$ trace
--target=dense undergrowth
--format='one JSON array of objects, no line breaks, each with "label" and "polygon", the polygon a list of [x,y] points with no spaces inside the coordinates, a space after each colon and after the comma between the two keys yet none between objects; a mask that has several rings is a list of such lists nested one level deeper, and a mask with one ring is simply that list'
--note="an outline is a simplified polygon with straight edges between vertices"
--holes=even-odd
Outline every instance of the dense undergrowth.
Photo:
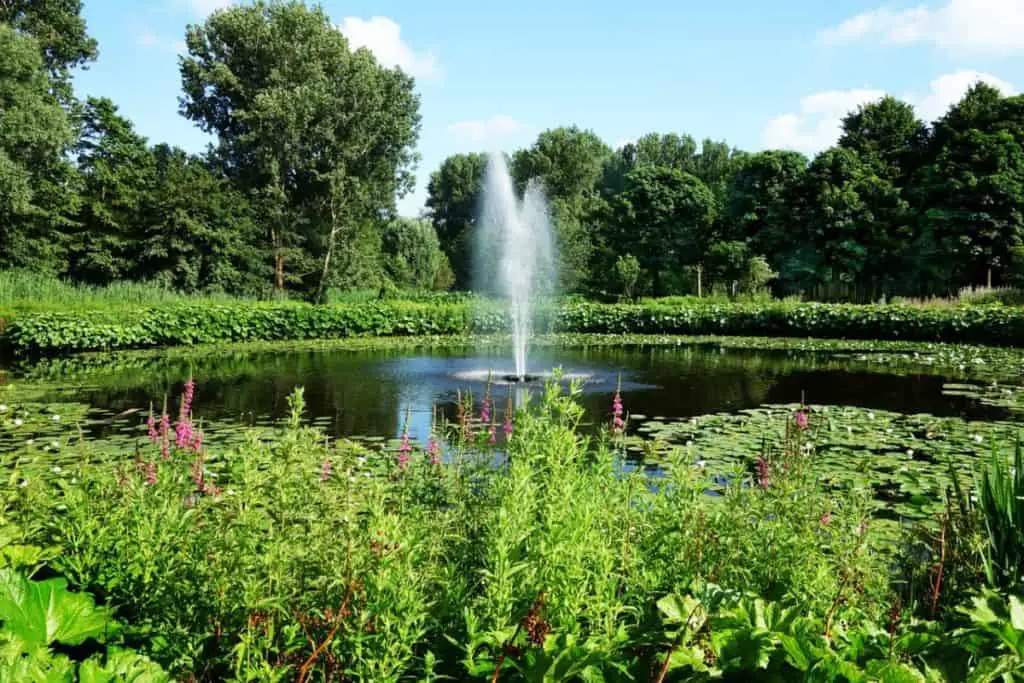
[{"label": "dense undergrowth", "polygon": [[1016,598],[1023,554],[1012,503],[1024,480],[993,468],[974,507],[969,495],[952,496],[946,516],[894,545],[877,534],[864,489],[819,487],[812,443],[816,426],[801,410],[789,418],[782,440],[766,445],[726,479],[712,478],[692,451],[673,451],[667,478],[653,480],[622,466],[622,400],[615,401],[611,429],[598,439],[584,438],[577,396],[550,383],[541,399],[516,412],[467,399],[454,424],[442,425],[422,448],[403,438],[393,450],[376,452],[348,442],[327,443],[321,432],[302,426],[302,391],[292,395],[292,416],[274,439],[255,436],[233,450],[210,449],[188,413],[189,388],[177,419],[153,417],[149,440],[119,462],[79,463],[57,473],[44,466],[17,465],[3,504],[6,544],[35,549],[38,561],[24,573],[57,572],[93,595],[127,626],[118,633],[118,647],[133,647],[181,680],[359,680],[700,681],[707,680],[986,681],[1024,673],[1024,605]]},{"label": "dense undergrowth", "polygon": [[[439,302],[388,301],[362,304],[317,306],[294,302],[178,303],[111,310],[70,309],[58,311],[16,310],[4,315],[0,344],[9,354],[30,355],[197,344],[344,338],[354,336],[397,336],[501,333],[509,328],[509,316],[502,306],[493,302],[443,300]],[[944,307],[824,304],[789,302],[612,305],[570,302],[540,309],[537,329],[559,332],[615,334],[755,335],[973,343],[1012,346],[1024,346],[1024,309],[999,305]]]}]

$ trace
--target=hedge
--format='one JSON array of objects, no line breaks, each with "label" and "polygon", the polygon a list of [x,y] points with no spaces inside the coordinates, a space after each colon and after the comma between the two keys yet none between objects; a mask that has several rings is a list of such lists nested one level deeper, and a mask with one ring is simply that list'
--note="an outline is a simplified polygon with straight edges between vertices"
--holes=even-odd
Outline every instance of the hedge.
[{"label": "hedge", "polygon": [[[383,302],[370,304],[318,306],[292,303],[174,304],[114,311],[12,312],[1,319],[0,349],[14,356],[51,355],[87,351],[217,343],[341,338],[360,335],[381,336],[440,335],[501,332],[509,329],[509,317],[503,310],[464,303]],[[1024,309],[997,305],[922,308],[896,305],[796,304],[779,302],[770,304],[624,305],[574,303],[539,311],[537,329],[561,332],[812,337],[973,343],[1024,347]]]}]

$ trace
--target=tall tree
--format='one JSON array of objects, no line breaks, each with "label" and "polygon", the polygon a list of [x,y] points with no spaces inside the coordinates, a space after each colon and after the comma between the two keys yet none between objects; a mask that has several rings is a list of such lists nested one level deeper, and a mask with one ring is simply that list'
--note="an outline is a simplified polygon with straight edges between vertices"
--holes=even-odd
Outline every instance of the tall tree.
[{"label": "tall tree", "polygon": [[807,170],[809,160],[800,152],[771,150],[751,155],[736,172],[731,179],[725,204],[724,218],[728,228],[726,239],[750,241],[755,252],[766,255],[771,263],[776,263],[776,257],[792,243],[793,218],[792,207],[796,192]]},{"label": "tall tree", "polygon": [[18,33],[8,26],[0,24],[0,260],[4,265],[59,272],[63,269],[63,256],[66,241],[60,228],[65,227],[77,204],[75,176],[64,154],[73,140],[72,130],[65,112],[50,88],[50,81],[43,68],[42,54],[35,39]]},{"label": "tall tree", "polygon": [[925,209],[925,229],[938,244],[948,266],[944,277],[953,287],[996,283],[1007,276],[1014,249],[1024,245],[1024,217],[1020,205],[1024,191],[1024,131],[1013,120],[1019,120],[1017,98],[1005,98],[993,87],[979,82],[935,124],[930,148],[931,162],[922,175],[915,201]]},{"label": "tall tree", "polygon": [[180,149],[161,144],[150,150],[152,161],[152,184],[145,198],[135,231],[138,236],[137,259],[132,278],[156,281],[167,287],[182,291],[220,291],[238,294],[257,294],[267,291],[266,262],[252,208],[243,195],[233,188],[227,180],[213,173],[203,159],[189,155]]},{"label": "tall tree", "polygon": [[97,58],[97,42],[88,35],[86,23],[81,15],[82,0],[0,0],[0,23],[7,24],[21,34],[33,36],[42,55],[44,65],[53,80],[54,91],[59,93],[64,101],[71,97],[70,70]]},{"label": "tall tree", "polygon": [[[259,1],[213,13],[202,26],[189,26],[186,41],[190,54],[180,63],[183,83],[182,113],[218,136],[218,151],[231,178],[242,188],[256,197],[267,225],[277,290],[285,287],[287,259],[302,261],[310,244],[317,250],[319,265],[308,264],[319,290],[326,283],[332,252],[344,225],[366,225],[368,215],[392,209],[395,191],[408,186],[407,167],[414,159],[410,149],[418,130],[418,101],[412,91],[412,81],[399,72],[381,69],[366,51],[351,52],[346,40],[320,8],[309,8],[302,2]],[[290,279],[301,283],[301,274]]]},{"label": "tall tree", "polygon": [[614,226],[611,242],[620,253],[627,253],[635,256],[652,281],[655,295],[667,295],[669,279],[683,266],[699,263],[705,250],[714,215],[715,200],[710,190],[696,177],[673,168],[645,165],[632,170],[625,178],[625,190],[615,198],[612,207]]},{"label": "tall tree", "polygon": [[455,277],[455,286],[461,289],[468,289],[472,284],[473,227],[476,223],[480,209],[480,198],[487,161],[486,154],[456,154],[446,158],[438,170],[432,173],[428,183],[426,205],[428,214],[437,234],[441,248],[448,258]]},{"label": "tall tree", "polygon": [[555,229],[560,284],[563,290],[575,291],[587,277],[595,229],[595,222],[602,205],[598,194],[600,181],[612,150],[593,132],[572,126],[547,130],[541,133],[531,147],[517,152],[513,158],[512,172],[520,188],[524,189],[528,181],[535,178],[539,181],[551,205],[551,215]]},{"label": "tall tree", "polygon": [[83,180],[82,201],[76,220],[75,236],[70,247],[70,274],[77,279],[97,285],[125,278],[137,265],[138,232],[143,211],[154,182],[154,160],[145,138],[136,133],[131,122],[120,116],[113,102],[105,98],[89,98],[82,109],[80,137],[76,147],[78,170]]},{"label": "tall tree", "polygon": [[842,132],[837,146],[855,151],[861,160],[871,165],[878,174],[901,186],[907,183],[921,159],[921,155],[928,138],[927,127],[916,115],[912,106],[891,96],[885,96],[881,100],[862,105],[842,119]]},{"label": "tall tree", "polygon": [[382,249],[385,269],[392,281],[400,288],[418,290],[447,289],[451,284],[451,271],[446,257],[442,251],[433,225],[427,220],[407,218],[398,218],[387,223],[382,231]]}]

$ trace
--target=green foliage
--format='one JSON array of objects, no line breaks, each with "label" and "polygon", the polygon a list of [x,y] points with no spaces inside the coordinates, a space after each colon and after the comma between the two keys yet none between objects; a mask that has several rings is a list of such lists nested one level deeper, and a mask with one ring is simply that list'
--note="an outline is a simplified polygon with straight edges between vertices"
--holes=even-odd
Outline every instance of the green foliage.
[{"label": "green foliage", "polygon": [[[144,445],[113,463],[79,462],[73,480],[55,480],[30,462],[17,466],[26,483],[6,496],[7,509],[32,541],[58,548],[50,562],[78,585],[105,596],[129,624],[141,651],[177,676],[200,680],[328,680],[341,674],[358,681],[413,680],[688,681],[728,680],[983,681],[1024,673],[1024,608],[1016,595],[962,593],[944,621],[913,619],[890,596],[891,567],[903,546],[883,543],[864,506],[867,488],[817,486],[820,460],[801,446],[818,441],[818,422],[795,435],[791,413],[784,417],[792,448],[761,454],[771,475],[738,468],[728,479],[714,478],[691,451],[674,449],[666,477],[651,481],[641,471],[623,472],[620,437],[584,437],[577,387],[552,384],[513,415],[499,466],[471,400],[463,403],[456,423],[433,425],[446,450],[439,464],[417,444],[373,452],[302,426],[302,389],[289,397],[290,415],[275,436],[254,433],[235,448],[198,449]],[[18,633],[16,647],[114,637],[118,627],[86,595],[68,593],[63,579],[32,583],[4,568],[0,573],[0,633]],[[167,680],[146,658],[112,647],[76,666],[80,680]],[[75,664],[61,655],[39,653],[11,661],[24,681],[31,665],[48,672],[63,662],[60,680],[68,680]]]},{"label": "green foliage", "polygon": [[0,568],[0,680],[21,681],[71,681],[94,682],[133,681],[137,683],[163,683],[171,680],[157,665],[133,651],[112,647],[79,662],[58,651],[58,647],[80,646],[88,641],[105,643],[118,636],[122,626],[111,619],[110,609],[97,607],[90,595],[68,591],[66,580],[59,578],[37,581],[28,579],[18,572],[8,568]]},{"label": "green foliage", "polygon": [[451,270],[445,255],[441,250],[434,227],[430,222],[416,219],[399,218],[385,225],[381,236],[382,244],[382,256],[385,261],[385,272],[400,289],[428,291],[434,289],[445,290],[451,286]]},{"label": "green foliage", "polygon": [[[16,354],[54,354],[91,350],[107,350],[217,343],[340,338],[359,335],[380,336],[432,335],[500,332],[510,330],[509,312],[495,301],[482,306],[453,297],[415,301],[385,300],[371,293],[372,303],[314,306],[296,302],[256,303],[211,300],[138,307],[120,306],[106,310],[18,310],[8,315],[0,337],[3,347]],[[596,334],[733,335],[898,340],[1024,346],[1024,311],[1000,305],[935,307],[771,302],[719,303],[695,300],[681,303],[653,301],[642,305],[569,303],[540,306],[540,330]]]},{"label": "green foliage", "polygon": [[267,230],[267,244],[273,255],[275,288],[285,288],[286,262],[296,261],[290,270],[308,270],[317,276],[290,280],[321,298],[334,272],[345,273],[350,264],[358,264],[373,245],[365,225],[384,212],[393,210],[396,193],[403,194],[411,185],[412,148],[419,134],[419,103],[411,78],[399,70],[380,67],[368,50],[350,50],[347,40],[320,8],[309,8],[303,2],[260,2],[213,13],[203,25],[191,26],[186,37],[189,53],[180,66],[184,91],[182,113],[218,137],[217,154],[235,185],[256,199]]},{"label": "green foliage", "polygon": [[9,267],[27,267],[42,271],[60,272],[67,236],[54,228],[64,226],[76,202],[74,174],[64,155],[72,140],[72,131],[68,116],[50,87],[51,83],[43,68],[39,43],[0,22],[0,264]]},{"label": "green foliage", "polygon": [[977,494],[977,506],[987,532],[988,544],[985,555],[985,570],[989,585],[1002,590],[1014,590],[1019,587],[1024,570],[1024,447],[1018,438],[1012,467],[1007,464],[1001,453],[994,452],[988,466],[982,473]]}]

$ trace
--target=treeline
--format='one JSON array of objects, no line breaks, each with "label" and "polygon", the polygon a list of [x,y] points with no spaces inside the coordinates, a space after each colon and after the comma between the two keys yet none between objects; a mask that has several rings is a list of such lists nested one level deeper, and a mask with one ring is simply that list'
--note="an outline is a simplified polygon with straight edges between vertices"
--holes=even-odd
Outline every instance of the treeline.
[{"label": "treeline", "polygon": [[[811,298],[870,301],[897,296],[945,296],[971,286],[1020,286],[1024,281],[1024,97],[1003,97],[998,90],[979,82],[931,126],[918,119],[910,105],[891,97],[863,106],[844,117],[839,143],[810,160],[798,152],[773,150],[750,154],[707,139],[700,145],[690,136],[651,134],[614,151],[592,132],[573,127],[546,130],[531,147],[514,153],[508,161],[518,184],[537,175],[546,188],[559,245],[563,289],[606,298],[706,293],[713,289],[729,294],[770,290],[779,295],[798,294]],[[430,178],[428,210],[461,288],[472,285],[472,237],[486,159],[477,153],[450,156]]]},{"label": "treeline", "polygon": [[328,288],[448,288],[451,275],[430,223],[396,217],[395,200],[411,188],[421,116],[412,79],[399,70],[382,68],[367,50],[353,50],[323,11],[300,2],[258,2],[213,13],[203,24],[187,27],[187,55],[181,59],[181,113],[216,138],[205,154],[196,155],[142,138],[110,99],[75,97],[72,70],[97,58],[97,46],[81,17],[81,1],[18,0],[0,3],[0,267],[26,269],[95,285],[127,280],[152,281],[182,291],[222,291],[260,296],[287,290],[318,299]]},{"label": "treeline", "polygon": [[[321,301],[329,290],[472,288],[473,237],[486,159],[481,153],[450,156],[430,177],[426,211],[420,220],[396,217],[396,200],[412,189],[420,124],[419,100],[409,75],[380,66],[366,49],[353,50],[325,13],[295,0],[264,0],[215,12],[202,24],[186,27],[187,54],[180,59],[180,113],[215,138],[201,156],[144,139],[108,98],[76,98],[71,73],[98,56],[76,0],[0,2],[0,268],[27,269],[97,286],[120,280],[153,282],[184,292],[225,292],[255,296],[290,294]],[[938,120],[926,126],[905,103],[889,97],[847,115],[838,144],[811,160],[791,151],[741,152],[721,142],[654,133],[614,151],[592,132],[573,127],[548,130],[509,160],[519,186],[537,176],[550,200],[560,259],[561,291],[609,299],[720,292],[732,295],[759,291],[860,301],[896,296],[948,295],[967,285],[1020,285],[1024,279],[1024,97],[1007,97],[980,83]]]}]

